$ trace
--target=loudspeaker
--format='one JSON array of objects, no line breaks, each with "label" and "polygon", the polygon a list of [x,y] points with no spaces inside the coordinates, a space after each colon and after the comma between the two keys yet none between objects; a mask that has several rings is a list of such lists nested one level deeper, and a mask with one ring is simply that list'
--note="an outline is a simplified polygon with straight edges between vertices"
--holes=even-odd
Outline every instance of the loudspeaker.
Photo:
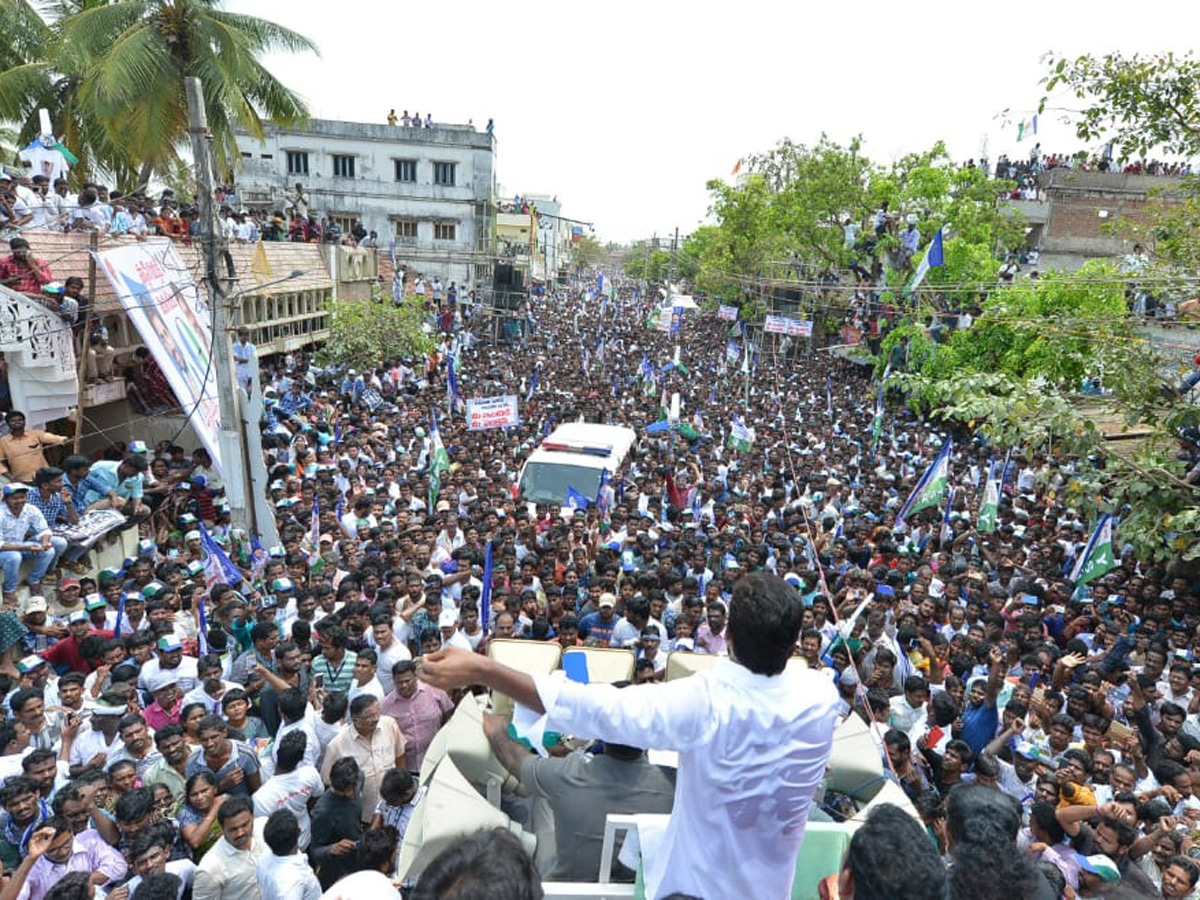
[{"label": "loudspeaker", "polygon": [[878,782],[883,773],[883,763],[880,749],[866,722],[856,714],[848,717],[839,724],[834,733],[833,748],[826,774],[826,788],[857,797],[859,792]]},{"label": "loudspeaker", "polygon": [[[488,645],[488,656],[509,667],[529,675],[547,674],[559,668],[562,652],[561,645],[556,642],[547,643],[516,639],[500,639],[490,641]],[[513,700],[507,696],[498,692],[493,692],[492,701],[496,715],[511,716],[513,708]]]},{"label": "loudspeaker", "polygon": [[511,284],[514,270],[512,265],[507,263],[496,263],[494,270],[493,283],[498,287],[507,287]]},{"label": "loudspeaker", "polygon": [[400,851],[398,878],[417,877],[437,855],[463,837],[479,831],[500,827],[512,831],[521,841],[527,852],[532,854],[536,839],[485,800],[448,758],[443,758],[437,767],[413,813]]},{"label": "loudspeaker", "polygon": [[482,718],[483,712],[476,697],[468,694],[460,702],[453,715],[436,734],[425,755],[418,780],[423,785],[427,783],[442,760],[449,757],[466,779],[483,791],[493,778],[503,784],[506,790],[515,790],[516,780],[497,759],[483,730]]},{"label": "loudspeaker", "polygon": [[615,648],[577,647],[567,649],[563,654],[563,668],[567,668],[566,658],[575,655],[582,655],[587,660],[588,683],[612,684],[621,681],[626,681],[632,679],[636,658],[630,649]]}]

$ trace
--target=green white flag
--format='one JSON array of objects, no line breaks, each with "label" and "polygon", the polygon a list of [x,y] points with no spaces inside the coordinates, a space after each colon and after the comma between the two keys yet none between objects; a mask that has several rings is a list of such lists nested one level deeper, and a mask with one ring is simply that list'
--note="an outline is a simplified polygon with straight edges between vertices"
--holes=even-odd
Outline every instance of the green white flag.
[{"label": "green white flag", "polygon": [[441,485],[441,473],[448,470],[450,466],[448,454],[442,442],[435,415],[432,422],[430,437],[430,450],[429,463],[430,467],[429,510],[431,514],[435,511]]},{"label": "green white flag", "polygon": [[1000,495],[1000,489],[999,478],[994,478],[990,472],[985,485],[985,493],[983,502],[979,510],[976,528],[980,533],[990,533],[995,531]]},{"label": "green white flag", "polygon": [[953,443],[951,438],[947,438],[940,452],[914,488],[897,518],[897,527],[902,526],[909,515],[930,507],[935,507],[945,498],[949,484],[949,463]]},{"label": "green white flag", "polygon": [[731,449],[742,452],[748,452],[755,439],[755,429],[747,426],[741,417],[736,417],[732,424],[728,445]]},{"label": "green white flag", "polygon": [[1117,564],[1112,545],[1114,518],[1111,514],[1105,514],[1101,518],[1082,553],[1078,558],[1071,574],[1071,580],[1078,585],[1084,585],[1116,568]]}]

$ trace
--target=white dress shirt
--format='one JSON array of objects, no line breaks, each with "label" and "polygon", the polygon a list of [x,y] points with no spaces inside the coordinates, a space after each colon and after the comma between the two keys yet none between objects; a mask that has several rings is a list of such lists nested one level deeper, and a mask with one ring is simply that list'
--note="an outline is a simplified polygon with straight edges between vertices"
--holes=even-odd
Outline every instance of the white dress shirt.
[{"label": "white dress shirt", "polygon": [[254,823],[254,834],[250,850],[244,851],[237,850],[222,836],[206,853],[197,867],[194,884],[193,900],[262,900],[257,877],[257,864],[269,851],[262,837],[265,819],[257,818]]},{"label": "white dress shirt", "polygon": [[728,659],[721,659],[711,668],[689,679],[621,690],[608,685],[571,683],[559,675],[534,678],[548,726],[569,733],[632,746],[679,752],[679,765],[674,809],[660,847],[642,845],[647,897],[656,898],[676,892],[702,897],[721,896],[783,900],[791,896],[795,867],[812,798],[823,777],[838,719],[838,693],[829,678],[810,670],[788,670],[777,676],[759,675]]},{"label": "white dress shirt", "polygon": [[300,765],[293,772],[273,775],[253,794],[254,812],[256,817],[266,818],[278,809],[285,808],[293,811],[300,828],[298,847],[302,853],[307,851],[311,838],[311,822],[308,810],[308,803],[324,794],[324,787],[318,772],[312,765]]},{"label": "white dress shirt", "polygon": [[268,850],[257,865],[257,880],[262,900],[319,900],[322,893],[319,881],[304,855],[298,852],[285,856],[278,856]]}]

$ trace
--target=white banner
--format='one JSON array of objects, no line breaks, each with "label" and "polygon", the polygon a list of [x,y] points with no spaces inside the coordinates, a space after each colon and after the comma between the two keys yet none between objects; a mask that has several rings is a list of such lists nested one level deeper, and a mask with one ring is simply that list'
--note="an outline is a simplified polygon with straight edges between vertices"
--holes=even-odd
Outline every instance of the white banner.
[{"label": "white banner", "polygon": [[95,256],[139,334],[162,371],[184,410],[192,413],[190,422],[219,469],[223,470],[218,439],[220,424],[216,376],[210,361],[212,349],[211,314],[207,300],[199,291],[188,268],[170,240],[162,239],[97,252]]},{"label": "white banner", "polygon": [[811,337],[812,333],[813,324],[811,320],[802,320],[788,319],[788,329],[787,334],[791,336],[807,337]]},{"label": "white banner", "polygon": [[788,324],[789,320],[786,317],[769,315],[765,317],[763,329],[765,333],[771,333],[784,334],[788,333]]},{"label": "white banner", "polygon": [[474,398],[466,400],[466,414],[467,422],[469,430],[478,430],[514,426],[520,423],[518,412],[518,400],[516,395],[506,395],[488,398]]},{"label": "white banner", "polygon": [[720,305],[718,311],[718,319],[729,321],[737,321],[738,317],[738,307]]}]

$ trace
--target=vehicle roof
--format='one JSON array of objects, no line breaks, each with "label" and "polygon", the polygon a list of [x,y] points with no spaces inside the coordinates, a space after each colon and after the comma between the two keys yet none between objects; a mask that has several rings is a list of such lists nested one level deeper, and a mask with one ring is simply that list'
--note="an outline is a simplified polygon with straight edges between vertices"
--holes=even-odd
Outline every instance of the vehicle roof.
[{"label": "vehicle roof", "polygon": [[575,422],[558,426],[545,440],[551,442],[575,442],[583,444],[612,446],[609,457],[558,450],[546,450],[540,446],[532,452],[527,462],[554,462],[600,469],[611,466],[613,458],[623,459],[636,440],[636,433],[631,429],[619,426]]}]

